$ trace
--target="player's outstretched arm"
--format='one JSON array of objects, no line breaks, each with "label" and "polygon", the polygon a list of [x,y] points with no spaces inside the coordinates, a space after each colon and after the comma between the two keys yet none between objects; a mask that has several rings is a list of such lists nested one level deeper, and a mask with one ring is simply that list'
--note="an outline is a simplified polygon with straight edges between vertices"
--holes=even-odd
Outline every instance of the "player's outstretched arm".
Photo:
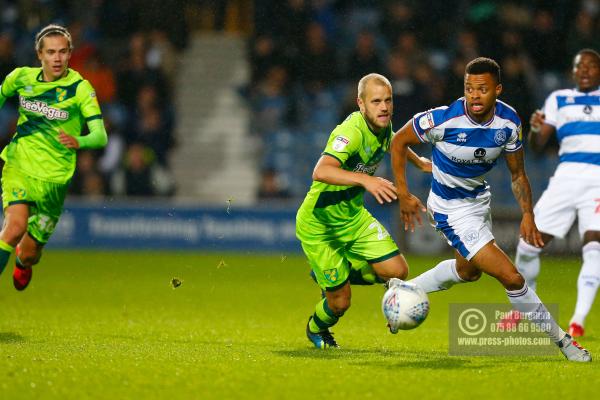
[{"label": "player's outstretched arm", "polygon": [[526,242],[537,247],[543,247],[544,245],[541,234],[537,228],[534,219],[531,190],[529,181],[524,168],[524,152],[522,148],[514,152],[506,154],[507,165],[511,173],[512,187],[513,193],[521,209],[523,215],[520,228],[520,235]]},{"label": "player's outstretched arm", "polygon": [[415,221],[422,226],[422,221],[420,213],[427,211],[420,200],[409,192],[408,186],[406,180],[406,163],[409,152],[409,145],[420,143],[412,126],[412,121],[409,121],[395,134],[392,140],[391,149],[392,166],[395,178],[396,186],[398,195],[401,219],[405,230],[414,231]]},{"label": "player's outstretched arm", "polygon": [[540,110],[536,110],[530,117],[530,129],[528,137],[528,142],[530,146],[533,150],[537,152],[541,151],[550,138],[555,132],[555,127],[551,125],[545,123],[545,117],[544,113]]},{"label": "player's outstretched arm", "polygon": [[361,186],[375,197],[380,204],[389,203],[397,199],[396,189],[392,182],[380,177],[374,177],[366,174],[349,171],[342,169],[340,161],[333,157],[324,154],[318,161],[313,172],[313,180],[333,185],[348,186]]}]

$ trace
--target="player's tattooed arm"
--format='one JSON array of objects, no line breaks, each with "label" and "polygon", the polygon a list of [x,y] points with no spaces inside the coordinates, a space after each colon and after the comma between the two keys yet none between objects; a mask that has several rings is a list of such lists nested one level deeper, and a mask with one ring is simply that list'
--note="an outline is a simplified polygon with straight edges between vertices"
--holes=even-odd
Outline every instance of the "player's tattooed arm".
[{"label": "player's tattooed arm", "polygon": [[533,212],[531,189],[525,170],[524,163],[523,149],[518,150],[518,151],[506,154],[507,165],[511,173],[512,189],[514,195],[521,209],[523,214]]},{"label": "player's tattooed arm", "polygon": [[526,242],[538,247],[543,247],[544,244],[542,240],[541,234],[535,225],[531,189],[529,181],[525,171],[524,162],[524,152],[522,148],[517,151],[505,154],[508,167],[511,173],[512,189],[514,195],[521,209],[523,215],[520,228],[520,234]]}]

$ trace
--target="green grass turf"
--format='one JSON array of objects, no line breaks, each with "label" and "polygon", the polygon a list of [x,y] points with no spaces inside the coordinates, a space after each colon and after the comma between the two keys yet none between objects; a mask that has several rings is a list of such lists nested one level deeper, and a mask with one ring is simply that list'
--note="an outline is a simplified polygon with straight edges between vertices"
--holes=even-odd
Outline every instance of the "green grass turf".
[{"label": "green grass turf", "polygon": [[[479,397],[484,399],[527,398],[589,398],[600,388],[597,362],[585,365],[566,362],[560,354],[544,357],[472,357],[448,355],[448,304],[456,302],[507,302],[503,289],[488,276],[474,284],[458,286],[447,292],[431,294],[431,314],[419,329],[389,335],[380,309],[381,287],[356,287],[353,293],[353,306],[333,330],[343,349],[323,351],[312,348],[304,335],[305,323],[320,295],[316,285],[310,280],[306,263],[300,255],[211,254],[152,252],[67,252],[47,250],[29,289],[19,294],[12,287],[10,265],[0,279],[0,399],[247,399],[312,398],[335,399],[394,398],[402,399]],[[545,258],[540,279],[540,296],[547,302],[560,303],[560,325],[566,326],[574,305],[579,261]],[[600,358],[600,305],[588,316],[588,336],[581,342]],[[407,257],[411,265],[411,277],[442,258]],[[176,276],[184,282],[175,290],[169,283]]]}]

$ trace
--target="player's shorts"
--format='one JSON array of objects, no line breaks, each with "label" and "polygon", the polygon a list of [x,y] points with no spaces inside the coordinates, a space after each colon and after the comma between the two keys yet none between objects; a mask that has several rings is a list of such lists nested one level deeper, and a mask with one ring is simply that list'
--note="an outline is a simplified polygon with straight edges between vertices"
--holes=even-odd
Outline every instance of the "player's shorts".
[{"label": "player's shorts", "polygon": [[534,208],[535,222],[540,231],[559,238],[564,238],[573,224],[577,216],[579,232],[581,238],[586,231],[600,231],[600,176],[597,183],[563,177],[554,177],[550,179],[548,187],[544,192]]},{"label": "player's shorts", "polygon": [[494,239],[492,232],[492,222],[489,198],[483,202],[468,204],[459,211],[454,211],[447,214],[441,212],[437,212],[428,207],[428,214],[431,225],[436,229],[447,242],[451,246],[458,251],[461,256],[470,261],[481,248]]},{"label": "player's shorts", "polygon": [[297,236],[301,241],[302,247],[319,285],[324,290],[333,291],[342,287],[348,281],[351,267],[348,260],[352,261],[353,267],[359,265],[359,260],[364,260],[371,264],[384,261],[400,254],[398,247],[387,231],[367,210],[363,209],[351,222],[334,230],[324,225],[318,226],[316,219],[306,220],[302,218],[297,218],[296,230]]},{"label": "player's shorts", "polygon": [[28,204],[30,213],[27,232],[33,239],[42,244],[47,243],[55,228],[58,222],[63,209],[63,206],[67,191],[68,184],[62,184],[44,181],[27,175],[13,168],[6,164],[3,169],[1,182],[2,184],[2,194],[3,210],[11,205],[18,204]]}]

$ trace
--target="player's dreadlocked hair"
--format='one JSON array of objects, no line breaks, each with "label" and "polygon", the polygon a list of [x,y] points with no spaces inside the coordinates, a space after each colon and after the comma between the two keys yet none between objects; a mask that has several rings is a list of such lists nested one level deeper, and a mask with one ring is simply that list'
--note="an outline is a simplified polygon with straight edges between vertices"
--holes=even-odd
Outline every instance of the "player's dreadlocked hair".
[{"label": "player's dreadlocked hair", "polygon": [[497,62],[490,58],[482,57],[478,57],[468,63],[465,70],[466,74],[476,75],[480,75],[486,73],[490,73],[495,79],[497,84],[501,84],[501,69]]},{"label": "player's dreadlocked hair", "polygon": [[46,37],[60,35],[65,37],[68,41],[69,49],[72,51],[73,47],[71,35],[68,30],[64,27],[56,24],[50,24],[45,27],[39,31],[35,38],[35,48],[38,52],[42,49],[43,39]]}]

